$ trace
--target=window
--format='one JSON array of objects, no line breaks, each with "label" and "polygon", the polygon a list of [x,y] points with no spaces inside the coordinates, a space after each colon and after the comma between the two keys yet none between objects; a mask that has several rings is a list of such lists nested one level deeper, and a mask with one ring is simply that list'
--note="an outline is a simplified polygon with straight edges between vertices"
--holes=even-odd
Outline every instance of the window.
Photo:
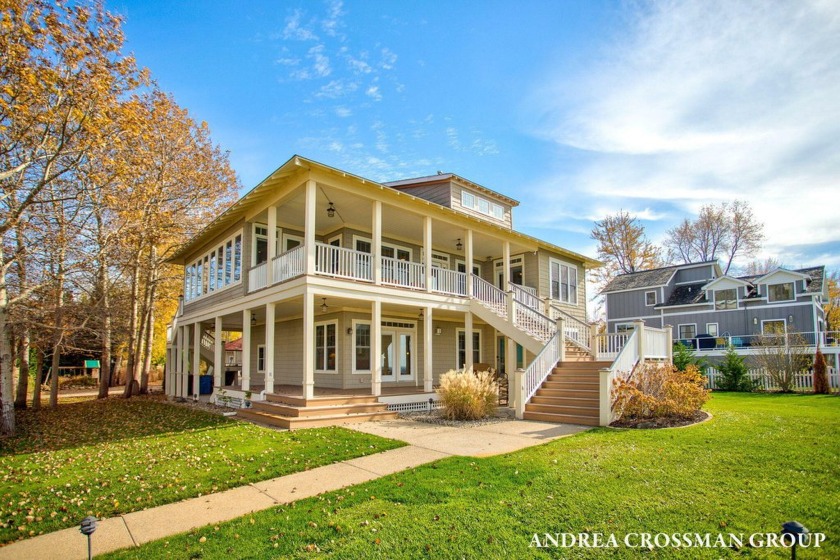
[{"label": "window", "polygon": [[[456,369],[461,369],[465,367],[466,359],[466,352],[465,329],[457,329],[457,335],[458,353]],[[473,333],[473,363],[481,363],[481,332],[474,330]]]},{"label": "window", "polygon": [[718,323],[707,323],[706,326],[706,334],[708,334],[714,337],[718,337],[719,336],[719,332]]},{"label": "window", "polygon": [[629,334],[634,331],[634,327],[633,323],[619,323],[615,325],[615,330],[616,334]]},{"label": "window", "polygon": [[549,262],[550,276],[550,282],[551,298],[557,300],[567,303],[573,304],[577,304],[577,286],[578,282],[577,267],[551,258]]},{"label": "window", "polygon": [[461,201],[462,207],[473,210],[500,220],[504,220],[504,210],[503,206],[464,190],[461,194]]},{"label": "window", "polygon": [[791,282],[780,284],[768,285],[768,301],[773,302],[790,301],[794,300],[794,284]]},{"label": "window", "polygon": [[337,322],[321,323],[315,325],[315,342],[316,346],[315,351],[315,365],[316,371],[323,372],[336,372],[337,356],[336,338]]},{"label": "window", "polygon": [[370,324],[362,323],[356,323],[354,330],[354,372],[370,371],[371,341],[371,328]]},{"label": "window", "polygon": [[678,326],[679,338],[682,339],[692,339],[696,337],[696,324],[683,324]]},{"label": "window", "polygon": [[737,289],[733,288],[730,289],[714,290],[715,308],[717,310],[722,310],[737,309]]},{"label": "window", "polygon": [[645,306],[655,306],[657,302],[657,298],[656,291],[646,291],[645,294]]},{"label": "window", "polygon": [[785,334],[786,330],[786,324],[784,319],[779,319],[775,320],[768,320],[762,321],[762,334],[767,335],[778,335]]},{"label": "window", "polygon": [[256,226],[254,227],[255,243],[255,258],[253,266],[255,266],[266,262],[268,254],[268,231],[266,227]]},{"label": "window", "polygon": [[222,244],[211,251],[203,255],[185,267],[184,297],[186,302],[195,299],[237,283],[241,281],[242,251],[242,236],[240,234],[225,240]]},{"label": "window", "polygon": [[257,373],[265,373],[265,345],[257,345]]}]

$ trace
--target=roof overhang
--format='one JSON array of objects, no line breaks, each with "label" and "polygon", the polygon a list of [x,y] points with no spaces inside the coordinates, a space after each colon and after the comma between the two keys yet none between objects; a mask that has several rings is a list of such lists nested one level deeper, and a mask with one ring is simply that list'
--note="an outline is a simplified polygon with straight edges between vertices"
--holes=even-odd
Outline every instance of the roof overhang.
[{"label": "roof overhang", "polygon": [[721,276],[704,285],[701,289],[707,291],[717,289],[728,289],[736,287],[748,287],[752,285],[750,283],[735,277],[727,276]]},{"label": "roof overhang", "polygon": [[757,284],[765,284],[770,283],[771,279],[781,279],[781,281],[788,281],[805,280],[810,279],[810,276],[802,273],[781,268],[778,268],[753,281]]}]

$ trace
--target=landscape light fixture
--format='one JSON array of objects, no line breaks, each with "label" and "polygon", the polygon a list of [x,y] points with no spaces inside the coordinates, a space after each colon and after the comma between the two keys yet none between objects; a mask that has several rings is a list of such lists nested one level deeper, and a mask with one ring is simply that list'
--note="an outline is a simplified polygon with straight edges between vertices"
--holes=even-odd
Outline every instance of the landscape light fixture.
[{"label": "landscape light fixture", "polygon": [[91,540],[91,536],[96,529],[97,518],[93,516],[86,516],[82,521],[80,525],[80,532],[86,536],[88,540],[88,556],[89,560],[92,558]]},{"label": "landscape light fixture", "polygon": [[335,206],[334,206],[333,202],[329,202],[328,206],[326,210],[327,214],[329,218],[333,218],[335,216],[336,210]]},{"label": "landscape light fixture", "polygon": [[796,560],[796,545],[799,543],[802,536],[808,534],[809,530],[800,523],[796,521],[788,521],[783,524],[781,535],[792,535],[794,538],[791,550],[791,559]]},{"label": "landscape light fixture", "polygon": [[461,241],[461,238],[458,238],[457,241],[456,245],[456,249],[459,251],[461,251],[463,247],[463,245]]}]

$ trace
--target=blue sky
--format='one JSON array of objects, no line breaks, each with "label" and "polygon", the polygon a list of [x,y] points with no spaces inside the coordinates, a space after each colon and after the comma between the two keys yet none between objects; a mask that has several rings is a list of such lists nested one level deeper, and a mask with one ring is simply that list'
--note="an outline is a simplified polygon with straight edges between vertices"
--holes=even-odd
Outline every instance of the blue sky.
[{"label": "blue sky", "polygon": [[624,208],[640,217],[654,241],[706,202],[748,199],[767,234],[764,253],[792,266],[823,264],[840,269],[840,3],[829,1],[771,2],[734,1],[628,2],[465,2],[308,1],[190,2],[108,0],[108,8],[125,16],[127,48],[196,119],[209,122],[215,141],[231,152],[231,161],[248,190],[294,153],[379,181],[451,171],[522,201],[515,215],[515,228],[594,257],[596,248],[588,236],[595,220]]}]

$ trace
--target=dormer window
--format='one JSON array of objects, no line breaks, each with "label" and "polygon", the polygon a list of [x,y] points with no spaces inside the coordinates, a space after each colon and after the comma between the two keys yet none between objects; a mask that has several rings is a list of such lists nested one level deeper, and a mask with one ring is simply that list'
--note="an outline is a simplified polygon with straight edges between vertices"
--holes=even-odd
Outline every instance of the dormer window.
[{"label": "dormer window", "polygon": [[722,310],[737,309],[737,289],[733,288],[729,289],[714,290],[715,310]]},{"label": "dormer window", "polygon": [[463,189],[461,196],[461,203],[464,208],[467,208],[500,220],[504,220],[504,208],[500,205],[478,196]]},{"label": "dormer window", "polygon": [[792,281],[788,283],[768,285],[768,302],[781,302],[794,300],[794,285]]}]

